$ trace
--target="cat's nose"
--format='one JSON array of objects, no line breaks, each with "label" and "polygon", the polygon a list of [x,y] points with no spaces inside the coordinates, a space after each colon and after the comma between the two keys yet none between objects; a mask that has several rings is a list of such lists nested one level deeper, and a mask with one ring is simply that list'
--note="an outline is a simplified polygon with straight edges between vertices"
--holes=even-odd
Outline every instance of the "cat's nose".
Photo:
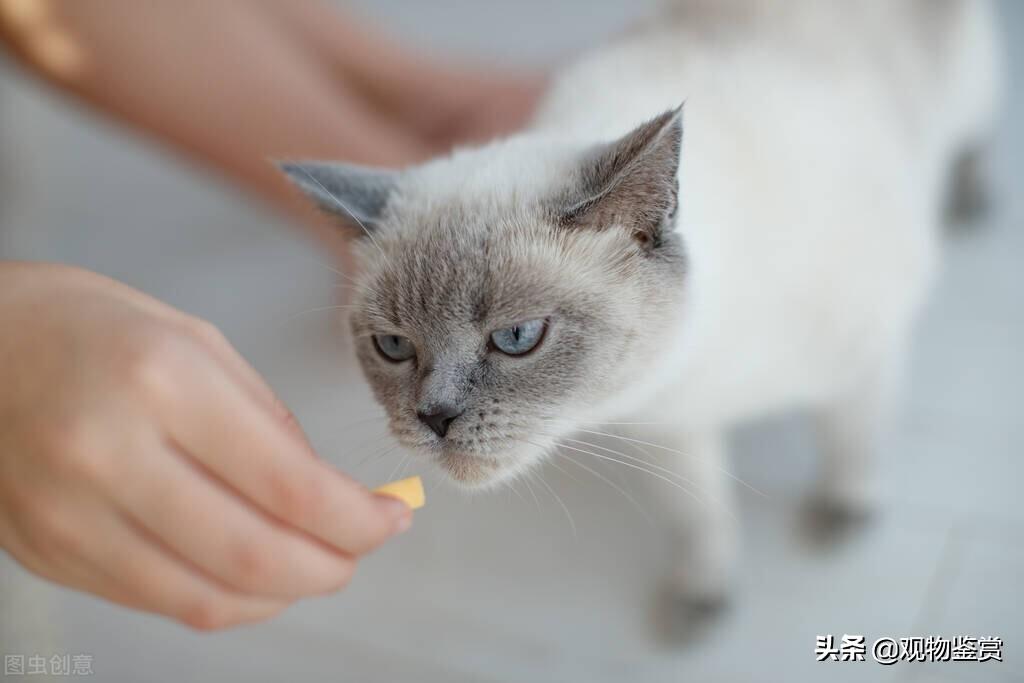
[{"label": "cat's nose", "polygon": [[418,418],[440,437],[444,438],[452,422],[465,411],[451,404],[441,404],[432,407],[429,411],[421,411],[417,412]]}]

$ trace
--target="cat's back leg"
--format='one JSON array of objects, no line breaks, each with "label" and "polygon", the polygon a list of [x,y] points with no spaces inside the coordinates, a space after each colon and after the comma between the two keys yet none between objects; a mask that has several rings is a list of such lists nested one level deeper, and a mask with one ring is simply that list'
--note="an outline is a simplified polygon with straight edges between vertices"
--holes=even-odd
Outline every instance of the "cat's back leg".
[{"label": "cat's back leg", "polygon": [[1004,90],[1005,74],[995,6],[988,0],[961,0],[946,4],[940,12],[949,16],[937,27],[943,39],[936,43],[942,55],[931,55],[931,61],[941,65],[937,75],[941,94],[937,108],[940,121],[944,116],[948,125],[946,145],[950,150],[947,165],[945,216],[947,223],[956,226],[969,224],[985,216],[992,203],[988,164],[990,141],[994,134]]}]

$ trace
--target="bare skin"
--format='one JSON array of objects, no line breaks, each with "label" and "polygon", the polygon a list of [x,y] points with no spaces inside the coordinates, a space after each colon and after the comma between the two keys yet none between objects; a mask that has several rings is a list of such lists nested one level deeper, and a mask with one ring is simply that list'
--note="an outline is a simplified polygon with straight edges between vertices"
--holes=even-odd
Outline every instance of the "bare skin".
[{"label": "bare skin", "polygon": [[[294,419],[257,373],[213,327],[105,277],[65,266],[0,262],[0,508],[0,545],[25,567],[46,578],[136,609],[154,612],[203,630],[268,619],[299,598],[337,591],[347,584],[360,558],[411,524],[411,513],[401,502],[376,496],[316,457]],[[380,35],[338,16],[318,3],[269,0],[75,0],[0,0],[0,45],[48,83],[238,183],[282,209],[302,216],[339,255],[346,253],[334,233],[318,223],[273,169],[267,158],[338,158],[360,163],[399,166],[423,160],[460,142],[479,141],[516,128],[527,119],[540,92],[540,79],[442,65],[405,52]]]},{"label": "bare skin", "polygon": [[305,206],[267,161],[276,157],[338,159],[374,165],[400,166],[424,160],[462,142],[478,142],[520,127],[530,115],[544,85],[540,77],[447,65],[404,50],[370,27],[349,21],[318,2],[266,0],[175,0],[78,0],[71,2],[28,1],[45,7],[46,20],[34,24],[68,34],[80,57],[78,66],[63,74],[50,69],[33,52],[34,38],[47,30],[0,23],[0,36],[28,68],[61,89],[225,174],[284,208],[301,211]]},{"label": "bare skin", "polygon": [[117,282],[86,271],[56,265],[8,263],[0,266],[0,307],[5,332],[0,339],[0,467],[0,544],[25,566],[48,579],[133,607],[162,614],[204,630],[270,617],[298,598],[340,590],[351,578],[357,559],[409,525],[412,514],[401,501],[374,495],[315,456],[292,417],[257,374],[209,324],[187,316]]}]

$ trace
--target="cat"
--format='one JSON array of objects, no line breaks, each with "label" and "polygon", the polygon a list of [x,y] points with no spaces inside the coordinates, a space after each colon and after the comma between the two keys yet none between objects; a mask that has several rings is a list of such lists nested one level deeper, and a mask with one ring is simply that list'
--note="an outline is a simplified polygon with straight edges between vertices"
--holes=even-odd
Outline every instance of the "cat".
[{"label": "cat", "polygon": [[723,437],[731,425],[796,407],[810,411],[820,427],[823,464],[815,498],[842,518],[862,515],[873,507],[873,458],[893,402],[911,331],[936,269],[944,193],[957,159],[986,141],[998,106],[999,70],[991,6],[982,0],[868,0],[856,3],[813,0],[677,0],[612,43],[600,46],[556,74],[532,125],[513,136],[396,172],[328,162],[283,162],[280,167],[295,184],[352,230],[360,270],[350,323],[358,360],[396,438],[470,488],[516,477],[558,447],[602,458],[612,452],[572,437],[614,420],[628,437],[674,455],[671,469],[686,479],[694,497],[665,486],[667,511],[678,537],[671,584],[682,600],[711,605],[726,596],[738,549]]}]

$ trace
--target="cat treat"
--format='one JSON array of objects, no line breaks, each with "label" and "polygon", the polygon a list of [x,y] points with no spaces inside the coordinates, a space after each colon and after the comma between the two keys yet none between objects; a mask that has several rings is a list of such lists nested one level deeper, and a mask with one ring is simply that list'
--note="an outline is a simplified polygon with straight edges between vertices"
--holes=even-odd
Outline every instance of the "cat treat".
[{"label": "cat treat", "polygon": [[417,476],[416,476],[392,482],[373,489],[374,493],[386,495],[400,499],[408,505],[413,510],[421,508],[425,503],[425,495],[421,479]]}]

